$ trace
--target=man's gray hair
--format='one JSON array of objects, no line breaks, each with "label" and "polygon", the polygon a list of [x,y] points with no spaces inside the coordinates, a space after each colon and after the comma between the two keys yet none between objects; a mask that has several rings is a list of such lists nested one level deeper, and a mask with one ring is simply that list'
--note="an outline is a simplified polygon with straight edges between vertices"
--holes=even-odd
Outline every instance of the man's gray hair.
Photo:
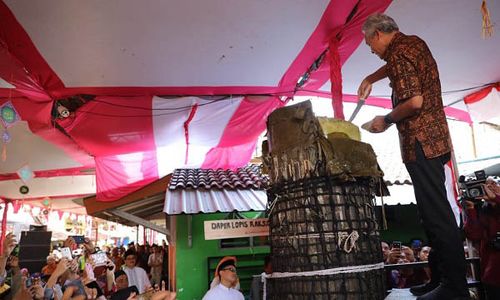
[{"label": "man's gray hair", "polygon": [[377,13],[368,17],[363,26],[362,30],[367,37],[371,37],[376,31],[380,31],[386,33],[390,33],[395,31],[399,31],[398,25],[396,23],[392,18],[384,14]]}]

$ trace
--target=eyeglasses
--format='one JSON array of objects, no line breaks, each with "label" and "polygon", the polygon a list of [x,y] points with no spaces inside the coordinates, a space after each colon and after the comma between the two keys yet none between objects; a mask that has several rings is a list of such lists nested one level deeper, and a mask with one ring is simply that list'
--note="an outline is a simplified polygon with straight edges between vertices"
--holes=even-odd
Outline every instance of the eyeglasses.
[{"label": "eyeglasses", "polygon": [[221,270],[223,271],[227,270],[233,273],[236,273],[236,268],[235,268],[229,267],[231,268],[225,268]]}]

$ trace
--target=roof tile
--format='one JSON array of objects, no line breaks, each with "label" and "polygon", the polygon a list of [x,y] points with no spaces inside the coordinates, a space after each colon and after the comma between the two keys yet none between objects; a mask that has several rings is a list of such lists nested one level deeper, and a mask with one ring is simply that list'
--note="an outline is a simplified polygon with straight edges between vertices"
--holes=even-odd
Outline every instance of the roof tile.
[{"label": "roof tile", "polygon": [[201,188],[208,189],[253,189],[262,190],[269,186],[269,181],[267,176],[263,175],[259,166],[255,165],[250,165],[236,170],[225,170],[219,169],[215,170],[211,169],[176,169],[173,174],[169,187],[170,190],[183,189],[197,189]]}]

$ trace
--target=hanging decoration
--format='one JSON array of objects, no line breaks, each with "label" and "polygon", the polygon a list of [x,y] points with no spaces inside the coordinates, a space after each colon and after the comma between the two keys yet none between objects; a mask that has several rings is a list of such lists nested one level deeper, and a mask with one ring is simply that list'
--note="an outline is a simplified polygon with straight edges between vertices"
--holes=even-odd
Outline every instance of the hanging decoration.
[{"label": "hanging decoration", "polygon": [[482,38],[485,39],[491,37],[493,34],[493,25],[491,21],[489,10],[486,3],[486,0],[483,0],[481,5],[482,21]]},{"label": "hanging decoration", "polygon": [[3,161],[5,162],[7,159],[7,145],[11,140],[11,136],[6,127],[4,131],[2,134],[2,142],[3,140],[2,152],[1,156]]},{"label": "hanging decoration", "polygon": [[66,217],[65,220],[65,231],[67,232],[71,232],[74,228],[74,224],[70,213],[70,216]]},{"label": "hanging decoration", "polygon": [[31,206],[27,204],[23,204],[23,210],[24,212],[29,214],[32,208]]},{"label": "hanging decoration", "polygon": [[28,165],[25,165],[17,171],[17,173],[19,177],[24,183],[28,183],[31,179],[33,179],[35,175],[34,173]]},{"label": "hanging decoration", "polygon": [[25,185],[23,185],[19,188],[19,192],[24,195],[29,193],[29,187]]},{"label": "hanging decoration", "polygon": [[50,198],[46,197],[47,198],[44,198],[42,202],[43,206],[48,207],[50,207]]},{"label": "hanging decoration", "polygon": [[5,128],[8,128],[12,126],[18,121],[20,120],[19,115],[10,100],[1,105],[0,106],[0,119],[2,123]]},{"label": "hanging decoration", "polygon": [[10,133],[6,130],[5,130],[2,135],[2,141],[5,143],[9,143],[11,141],[11,137]]},{"label": "hanging decoration", "polygon": [[7,161],[7,149],[6,144],[11,141],[11,136],[7,129],[13,125],[20,120],[19,115],[10,100],[0,105],[0,119],[5,129],[2,135],[2,139],[3,143],[1,156],[3,161]]}]

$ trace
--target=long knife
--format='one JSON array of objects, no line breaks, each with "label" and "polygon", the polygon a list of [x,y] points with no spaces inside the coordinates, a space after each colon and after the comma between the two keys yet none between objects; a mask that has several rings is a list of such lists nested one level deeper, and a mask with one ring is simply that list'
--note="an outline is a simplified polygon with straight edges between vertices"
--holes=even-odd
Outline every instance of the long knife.
[{"label": "long knife", "polygon": [[359,112],[361,108],[365,103],[365,99],[359,99],[357,103],[357,105],[350,118],[349,117],[349,122],[352,122],[353,120]]}]

